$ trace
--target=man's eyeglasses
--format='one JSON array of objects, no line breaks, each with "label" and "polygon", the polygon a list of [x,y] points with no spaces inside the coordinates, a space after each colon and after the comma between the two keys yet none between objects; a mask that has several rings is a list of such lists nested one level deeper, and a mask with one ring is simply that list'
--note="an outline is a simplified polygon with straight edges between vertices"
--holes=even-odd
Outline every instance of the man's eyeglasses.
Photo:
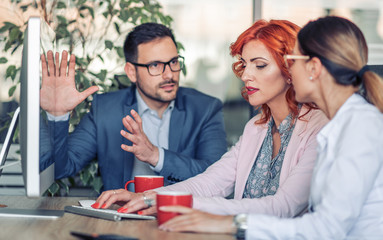
[{"label": "man's eyeglasses", "polygon": [[292,66],[295,61],[295,60],[299,60],[299,59],[303,60],[307,60],[310,59],[310,56],[306,55],[294,55],[286,54],[285,56],[284,54],[284,59],[286,67],[289,68]]},{"label": "man's eyeglasses", "polygon": [[147,68],[148,72],[151,76],[156,76],[160,75],[164,72],[167,65],[169,65],[171,71],[174,72],[178,72],[182,70],[184,66],[184,57],[180,56],[178,56],[174,58],[167,62],[165,62],[155,61],[148,64],[143,64],[131,62],[130,63],[136,66],[145,67]]}]

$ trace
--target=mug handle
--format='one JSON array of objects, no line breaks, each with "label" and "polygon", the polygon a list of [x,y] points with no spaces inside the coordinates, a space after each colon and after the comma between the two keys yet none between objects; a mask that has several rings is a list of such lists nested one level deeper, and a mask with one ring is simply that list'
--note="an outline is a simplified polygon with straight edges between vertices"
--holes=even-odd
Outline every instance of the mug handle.
[{"label": "mug handle", "polygon": [[126,182],[125,186],[125,190],[129,191],[128,190],[128,186],[130,183],[134,183],[136,181],[133,180],[129,180],[131,181]]}]

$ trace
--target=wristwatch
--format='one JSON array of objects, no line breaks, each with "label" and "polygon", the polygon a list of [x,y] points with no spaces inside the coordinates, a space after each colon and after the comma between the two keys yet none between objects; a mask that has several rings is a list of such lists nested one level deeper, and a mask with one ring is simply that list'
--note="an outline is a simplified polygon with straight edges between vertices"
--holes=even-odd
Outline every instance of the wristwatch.
[{"label": "wristwatch", "polygon": [[245,239],[246,233],[247,227],[248,229],[247,220],[247,214],[238,214],[237,216],[236,214],[233,220],[235,226],[237,230],[235,235],[237,239]]}]

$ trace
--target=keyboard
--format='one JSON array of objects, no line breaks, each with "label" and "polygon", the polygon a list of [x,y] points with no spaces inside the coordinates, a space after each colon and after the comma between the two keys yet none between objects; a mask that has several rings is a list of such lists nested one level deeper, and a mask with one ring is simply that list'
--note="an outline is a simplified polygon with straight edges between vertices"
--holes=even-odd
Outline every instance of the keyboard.
[{"label": "keyboard", "polygon": [[72,206],[67,206],[63,209],[67,212],[82,215],[98,218],[115,221],[120,221],[124,219],[129,219],[148,220],[152,220],[157,219],[153,216],[145,216],[136,214],[128,213],[120,213],[116,211],[118,210],[106,209],[95,209],[91,207],[76,206],[74,205]]}]

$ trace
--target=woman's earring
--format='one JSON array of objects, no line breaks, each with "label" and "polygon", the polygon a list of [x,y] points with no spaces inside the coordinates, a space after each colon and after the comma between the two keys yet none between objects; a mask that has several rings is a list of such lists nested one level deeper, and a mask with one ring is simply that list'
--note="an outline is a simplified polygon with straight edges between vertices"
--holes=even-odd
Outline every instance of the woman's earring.
[{"label": "woman's earring", "polygon": [[311,80],[312,82],[313,78],[312,75],[311,77],[310,75],[309,80]]},{"label": "woman's earring", "polygon": [[290,84],[292,83],[291,79],[287,79],[287,83]]}]

